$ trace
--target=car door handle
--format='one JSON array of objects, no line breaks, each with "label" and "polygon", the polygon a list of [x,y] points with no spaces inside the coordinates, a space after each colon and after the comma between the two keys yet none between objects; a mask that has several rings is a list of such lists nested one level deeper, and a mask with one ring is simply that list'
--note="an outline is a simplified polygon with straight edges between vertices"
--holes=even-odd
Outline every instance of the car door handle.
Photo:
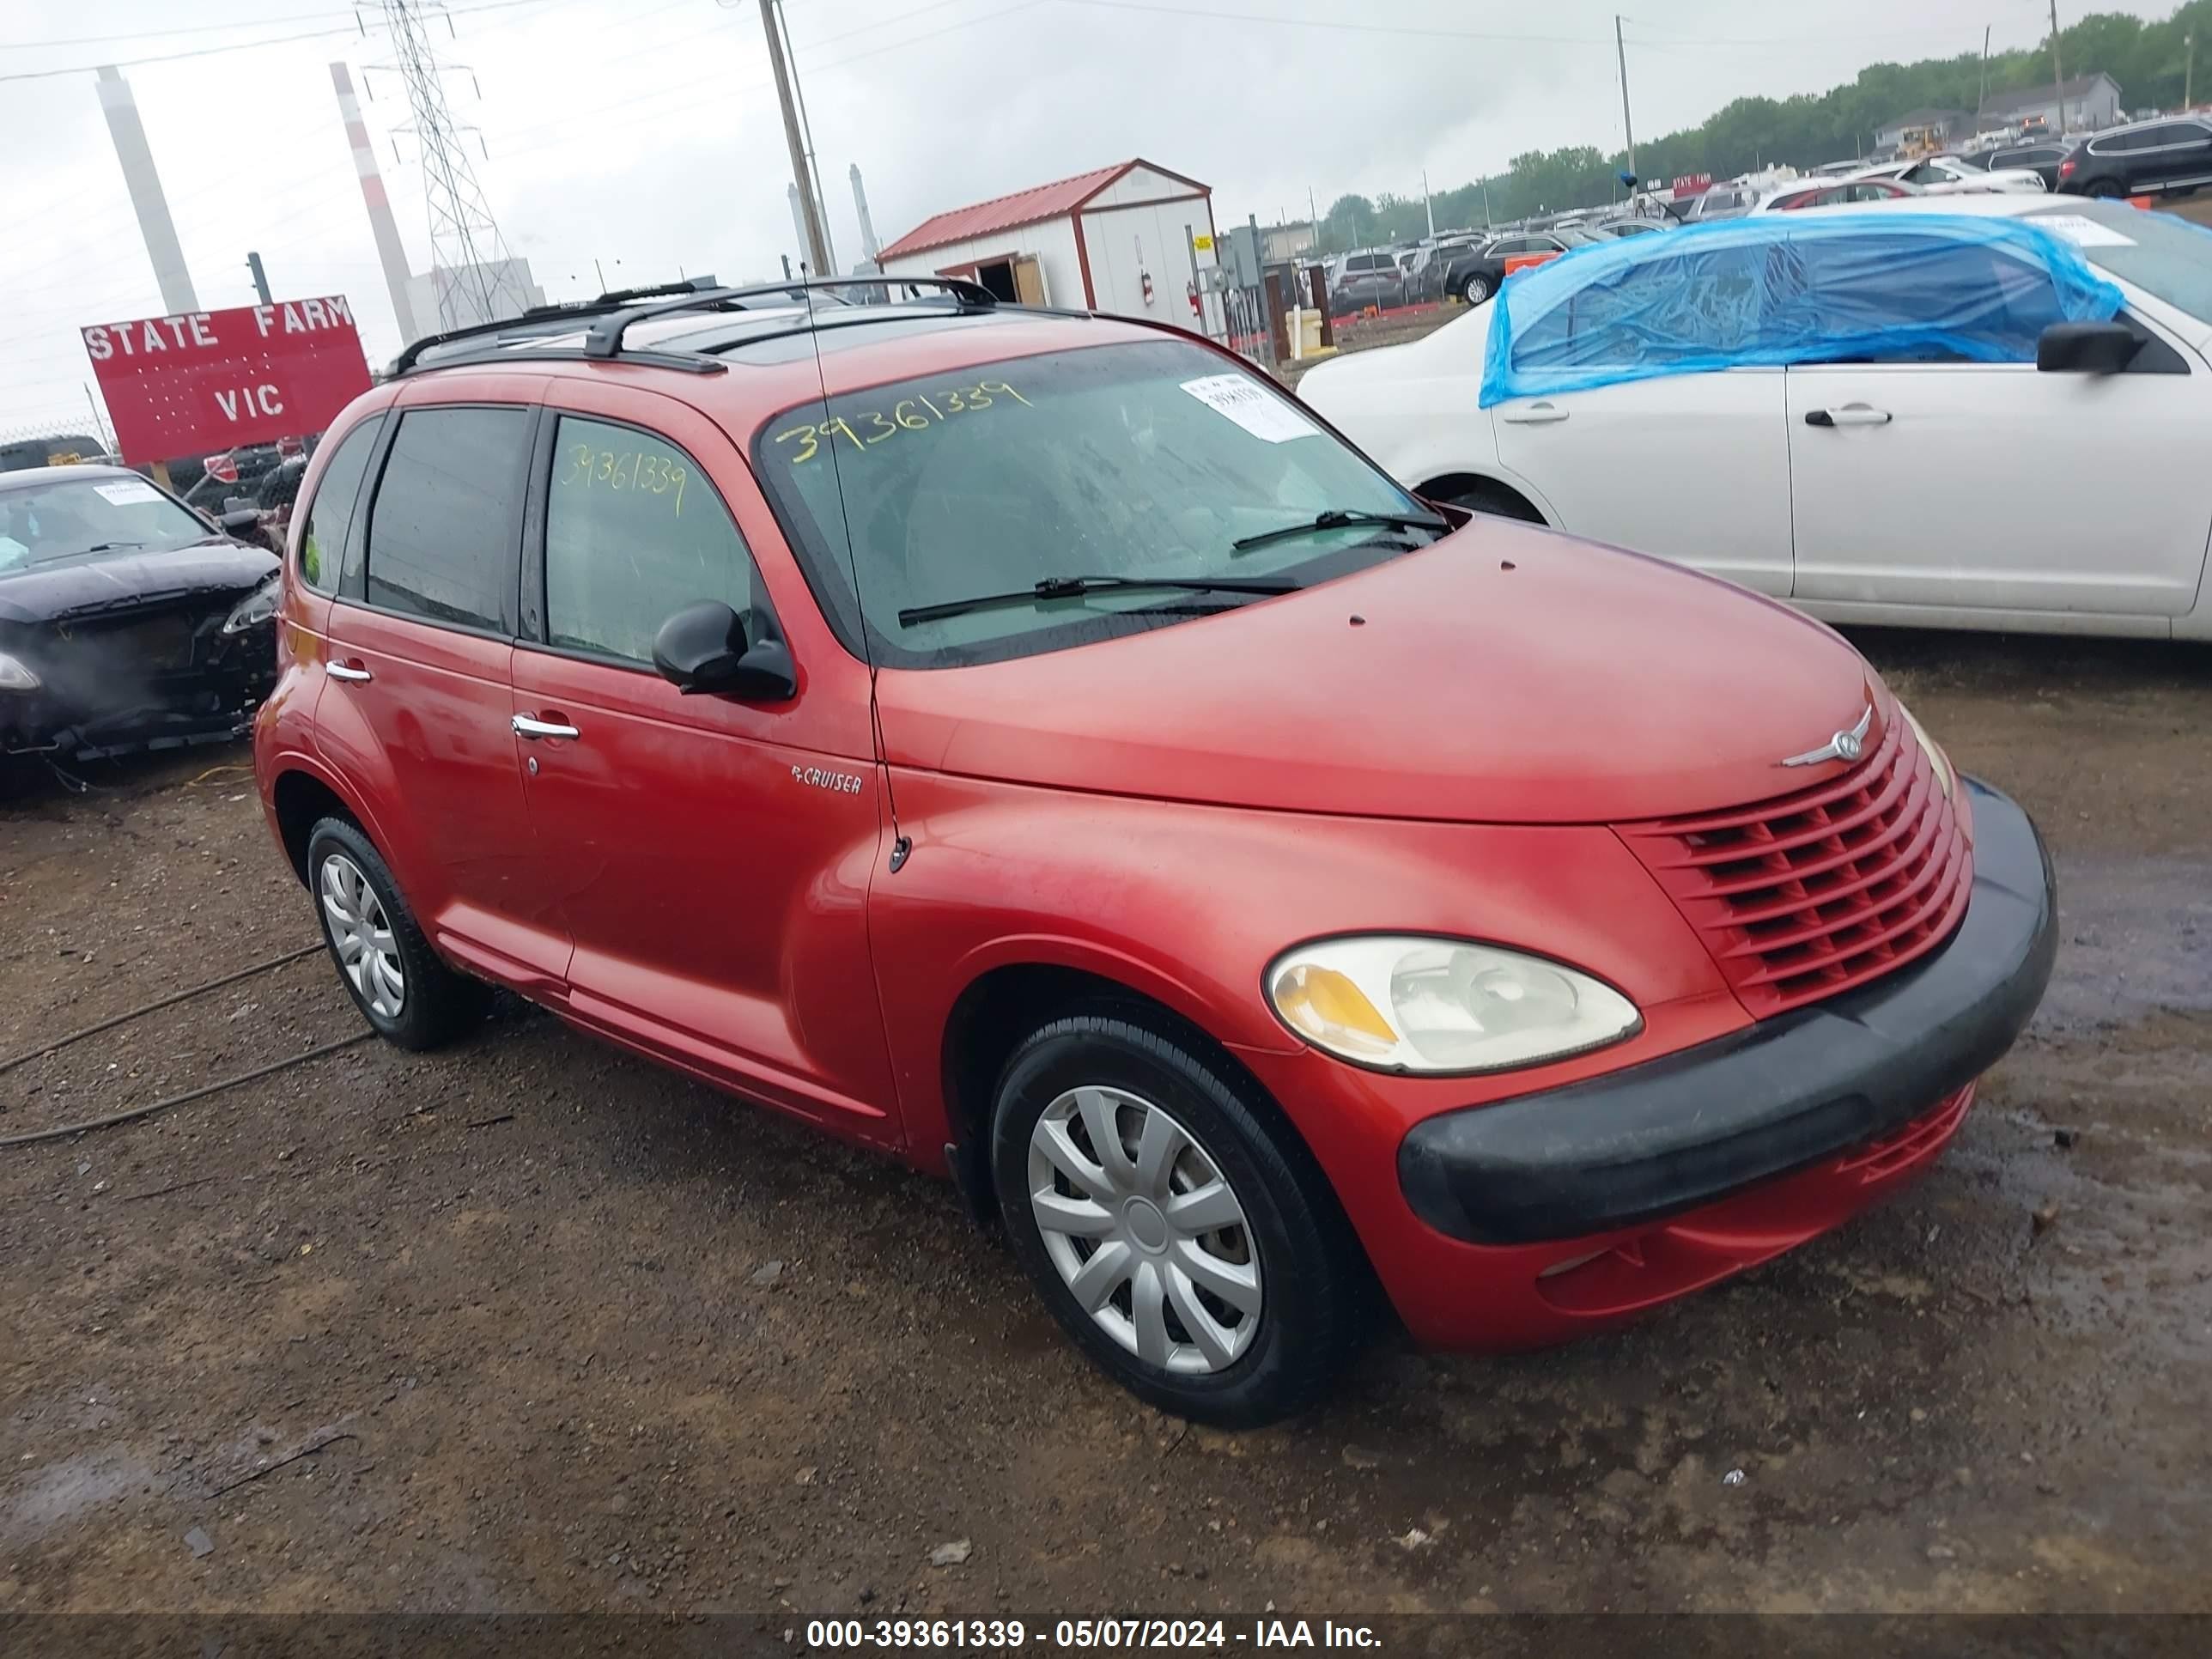
[{"label": "car door handle", "polygon": [[516,735],[530,739],[553,738],[575,739],[581,736],[578,727],[558,721],[542,720],[530,714],[515,714],[512,720],[512,729]]},{"label": "car door handle", "polygon": [[1569,418],[1570,411],[1547,401],[1504,412],[1500,417],[1506,422],[1518,424],[1539,424],[1561,422]]},{"label": "car door handle", "polygon": [[1889,411],[1875,409],[1863,404],[1853,404],[1833,409],[1818,408],[1807,411],[1805,421],[1808,425],[1825,428],[1877,426],[1889,423],[1893,417]]},{"label": "car door handle", "polygon": [[350,683],[364,683],[373,680],[373,672],[364,666],[356,666],[339,662],[332,661],[325,664],[326,676],[331,678]]}]

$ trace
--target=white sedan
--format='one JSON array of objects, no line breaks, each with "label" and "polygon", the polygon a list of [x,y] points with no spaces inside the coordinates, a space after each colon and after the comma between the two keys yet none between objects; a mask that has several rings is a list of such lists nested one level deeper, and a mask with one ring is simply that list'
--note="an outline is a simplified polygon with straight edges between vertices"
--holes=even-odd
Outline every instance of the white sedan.
[{"label": "white sedan", "polygon": [[[2205,580],[2212,484],[2203,451],[2212,424],[2212,237],[2166,216],[2071,197],[1981,194],[1788,214],[1869,236],[1865,272],[1885,267],[1884,228],[1901,215],[2021,216],[2071,243],[2123,295],[2125,338],[2105,325],[2101,362],[2043,349],[2055,298],[2051,272],[1983,247],[1939,273],[1953,293],[1987,283],[1987,316],[2021,318],[2023,362],[1834,360],[1665,375],[1480,404],[1494,303],[1411,343],[1334,358],[1305,375],[1298,395],[1403,483],[1426,496],[1652,553],[1770,594],[1831,622],[2212,639],[2212,585]],[[1665,263],[1697,257],[1698,236],[1675,234],[1577,258],[1640,256],[1621,280],[1649,280],[1657,292],[1698,268]],[[1876,310],[1898,301],[1870,275],[1865,292],[1830,289],[1825,304]],[[1571,340],[1588,363],[1636,350],[1601,336]],[[1575,329],[1573,307],[1563,304],[1536,319],[1551,334]]]},{"label": "white sedan", "polygon": [[1916,186],[1928,193],[1942,195],[1994,193],[2045,194],[2047,189],[2042,175],[2033,168],[2021,167],[1984,170],[1955,156],[1940,155],[1915,160],[1897,161],[1845,175],[1844,182],[1864,179],[1894,180]]}]

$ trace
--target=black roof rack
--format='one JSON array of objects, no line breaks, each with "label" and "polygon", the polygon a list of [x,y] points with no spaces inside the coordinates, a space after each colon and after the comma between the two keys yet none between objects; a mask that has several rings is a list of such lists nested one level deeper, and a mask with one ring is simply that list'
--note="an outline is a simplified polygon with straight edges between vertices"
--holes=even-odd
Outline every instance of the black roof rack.
[{"label": "black roof rack", "polygon": [[[619,359],[709,374],[725,371],[727,364],[705,353],[652,349],[625,349],[621,342],[630,325],[648,319],[696,311],[744,311],[751,301],[860,288],[903,290],[918,298],[922,289],[942,290],[961,312],[994,311],[1000,302],[988,289],[969,279],[932,276],[852,276],[766,283],[741,288],[701,289],[688,283],[616,291],[590,301],[533,307],[517,317],[449,331],[416,341],[402,350],[392,364],[394,379],[423,368],[453,367],[496,361],[530,362]],[[580,348],[516,355],[503,349],[508,344],[549,334],[572,332],[583,325],[586,337]],[[472,339],[484,339],[487,348],[423,363],[423,353]],[[851,316],[846,321],[878,320],[873,317]]]}]

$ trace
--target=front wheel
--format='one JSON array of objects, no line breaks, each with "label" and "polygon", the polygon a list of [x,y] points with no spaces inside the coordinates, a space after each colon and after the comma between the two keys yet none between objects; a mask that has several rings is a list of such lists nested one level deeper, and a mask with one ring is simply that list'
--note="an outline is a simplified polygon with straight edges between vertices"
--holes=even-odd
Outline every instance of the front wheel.
[{"label": "front wheel", "polygon": [[1172,1414],[1224,1427],[1252,1427],[1302,1412],[1323,1396],[1358,1350],[1364,1320],[1364,1263],[1325,1179],[1273,1109],[1170,1028],[1139,1016],[1085,1015],[1060,1018],[1034,1034],[1016,1052],[1001,1077],[994,1118],[993,1177],[1013,1250],[1060,1324],[1092,1361],[1138,1397]]},{"label": "front wheel", "polygon": [[1487,300],[1492,291],[1490,283],[1484,274],[1479,272],[1471,274],[1465,279],[1462,289],[1462,297],[1469,307],[1480,305]]}]

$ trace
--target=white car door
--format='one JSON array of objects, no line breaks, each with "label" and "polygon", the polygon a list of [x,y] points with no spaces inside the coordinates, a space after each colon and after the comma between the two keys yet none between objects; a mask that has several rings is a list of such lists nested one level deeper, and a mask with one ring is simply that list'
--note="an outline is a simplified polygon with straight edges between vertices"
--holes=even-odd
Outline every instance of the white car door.
[{"label": "white car door", "polygon": [[[2182,615],[2193,605],[2212,530],[2212,471],[2203,466],[2202,434],[2212,410],[2212,376],[2204,360],[2145,318],[2132,319],[2150,338],[2128,369],[2112,374],[2039,371],[2032,363],[1936,362],[1793,366],[1786,376],[1797,599],[1819,614],[1841,621],[2035,622],[2072,616],[2084,629]],[[1999,281],[2019,283],[2024,267],[2002,260]],[[2033,318],[2033,297],[2022,294],[2015,314]],[[1915,609],[1980,615],[1913,616]]]},{"label": "white car door", "polygon": [[1781,368],[1753,368],[1664,376],[1588,390],[1502,402],[1491,410],[1500,461],[1537,489],[1555,510],[1558,527],[1583,537],[1648,552],[1782,599],[1792,593],[1789,436],[1784,417],[1785,374]]},{"label": "white car door", "polygon": [[[1560,529],[1656,555],[1782,598],[1792,592],[1784,375],[1778,368],[1744,368],[1683,373],[1501,401],[1491,410],[1498,457],[1507,470],[1532,483],[1552,507]],[[1560,369],[1571,379],[1652,366],[1654,348],[1647,325],[1656,319],[1675,361],[1725,360],[1747,307],[1758,303],[1742,258],[1705,252],[1697,238],[1664,243],[1596,283],[1571,293],[1539,315],[1518,319],[1512,350],[1516,369],[1539,382]]]}]

